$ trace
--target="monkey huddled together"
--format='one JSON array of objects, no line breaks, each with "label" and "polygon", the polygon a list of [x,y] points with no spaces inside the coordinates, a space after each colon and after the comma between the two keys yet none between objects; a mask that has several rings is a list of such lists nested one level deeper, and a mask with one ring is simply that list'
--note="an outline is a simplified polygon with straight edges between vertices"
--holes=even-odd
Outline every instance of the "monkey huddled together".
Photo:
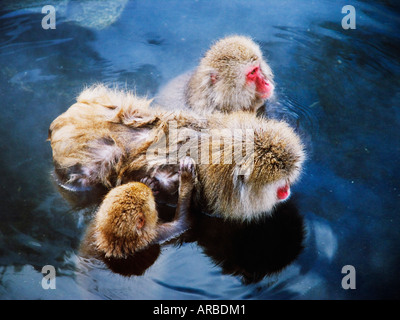
[{"label": "monkey huddled together", "polygon": [[[208,213],[225,219],[248,221],[270,214],[278,203],[287,199],[290,194],[290,187],[299,177],[305,156],[304,147],[299,137],[287,123],[256,116],[257,110],[273,95],[274,87],[272,71],[263,58],[260,48],[251,39],[241,36],[231,36],[218,41],[206,53],[195,70],[173,80],[163,89],[153,105],[151,100],[139,97],[129,92],[113,89],[98,85],[85,89],[70,108],[51,123],[49,134],[57,179],[63,188],[78,191],[101,185],[110,190],[96,212],[93,235],[96,248],[107,257],[124,258],[154,243],[160,243],[175,237],[190,228],[189,218],[191,206],[195,206]],[[175,216],[171,222],[160,222],[156,207],[156,201],[166,201],[177,206]]]}]

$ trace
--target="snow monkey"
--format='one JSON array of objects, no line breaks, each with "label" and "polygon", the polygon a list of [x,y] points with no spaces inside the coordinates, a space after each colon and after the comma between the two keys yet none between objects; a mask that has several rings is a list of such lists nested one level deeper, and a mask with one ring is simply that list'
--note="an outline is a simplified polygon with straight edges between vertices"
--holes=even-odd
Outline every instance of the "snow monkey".
[{"label": "snow monkey", "polygon": [[289,125],[282,121],[259,118],[248,112],[239,111],[226,114],[216,112],[200,120],[197,114],[190,111],[166,111],[155,106],[149,108],[151,100],[140,98],[129,92],[114,90],[99,85],[84,90],[73,105],[64,113],[55,119],[50,127],[49,134],[55,167],[55,172],[65,188],[80,190],[97,185],[102,185],[111,188],[132,181],[139,181],[145,178],[152,180],[157,187],[160,197],[164,192],[172,199],[179,186],[179,161],[187,155],[195,160],[197,177],[194,189],[194,203],[204,207],[208,213],[218,215],[227,219],[244,220],[251,220],[270,213],[276,204],[288,198],[290,194],[290,186],[298,179],[305,156],[304,148],[302,142]]},{"label": "snow monkey", "polygon": [[179,173],[179,197],[174,220],[170,222],[160,223],[158,220],[158,214],[156,208],[156,203],[152,191],[149,186],[141,182],[129,182],[114,188],[106,195],[95,216],[93,235],[93,240],[95,248],[103,253],[105,258],[126,258],[134,253],[146,248],[153,243],[161,243],[179,235],[187,229],[189,225],[188,220],[188,214],[194,182],[195,174],[193,161],[188,157],[181,159]]},{"label": "snow monkey", "polygon": [[220,39],[206,53],[195,70],[184,74],[174,79],[163,88],[156,99],[156,103],[166,108],[183,109],[191,109],[199,113],[207,113],[218,111],[227,113],[240,110],[244,111],[255,112],[272,96],[274,89],[273,74],[271,69],[264,59],[258,45],[248,37],[235,35]]}]

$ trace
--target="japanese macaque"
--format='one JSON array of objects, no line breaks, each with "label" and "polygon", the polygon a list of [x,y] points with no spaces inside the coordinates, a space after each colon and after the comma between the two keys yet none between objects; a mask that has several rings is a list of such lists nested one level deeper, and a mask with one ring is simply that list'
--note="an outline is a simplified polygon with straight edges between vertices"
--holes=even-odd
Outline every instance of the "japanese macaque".
[{"label": "japanese macaque", "polygon": [[201,60],[195,71],[184,74],[174,79],[163,88],[156,99],[156,103],[166,108],[183,109],[191,109],[197,112],[206,114],[216,111],[226,112],[243,111],[256,112],[274,92],[273,74],[270,67],[265,61],[258,45],[248,37],[235,35],[221,39],[213,45]]},{"label": "japanese macaque", "polygon": [[[114,188],[106,195],[95,216],[93,235],[93,239],[96,249],[103,253],[105,258],[126,258],[131,255],[146,248],[152,244],[164,242],[179,235],[189,227],[188,216],[195,177],[194,164],[190,158],[186,157],[180,162],[179,179],[179,197],[174,220],[170,222],[159,223],[156,207],[156,203],[152,191],[149,186],[141,182],[130,182]],[[151,181],[145,178],[141,181],[148,182],[151,187]]]},{"label": "japanese macaque", "polygon": [[194,199],[196,204],[203,207],[209,213],[236,220],[251,220],[270,213],[276,204],[287,199],[290,194],[290,186],[298,179],[305,156],[303,144],[291,127],[284,122],[255,117],[252,113],[239,111],[228,114],[218,113],[209,114],[205,119],[199,119],[198,115],[189,111],[168,111],[155,107],[149,108],[150,101],[139,98],[130,93],[109,89],[101,85],[86,89],[78,98],[77,102],[51,123],[49,134],[56,173],[66,188],[79,190],[100,184],[110,188],[132,181],[139,181],[146,177],[158,182],[159,194],[166,193],[171,197],[179,188],[179,161],[186,156],[192,157],[196,164],[197,177],[194,188]]}]

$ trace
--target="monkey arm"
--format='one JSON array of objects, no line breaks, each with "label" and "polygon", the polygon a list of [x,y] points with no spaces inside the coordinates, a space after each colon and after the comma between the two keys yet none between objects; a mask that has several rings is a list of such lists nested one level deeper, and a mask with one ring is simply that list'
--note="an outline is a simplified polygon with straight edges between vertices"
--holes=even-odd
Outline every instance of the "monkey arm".
[{"label": "monkey arm", "polygon": [[159,225],[157,231],[157,236],[154,242],[158,243],[162,243],[180,235],[190,227],[189,218],[192,193],[194,188],[195,177],[196,177],[194,161],[190,157],[186,157],[180,161],[179,182],[179,196],[175,216],[173,221],[165,223]]}]

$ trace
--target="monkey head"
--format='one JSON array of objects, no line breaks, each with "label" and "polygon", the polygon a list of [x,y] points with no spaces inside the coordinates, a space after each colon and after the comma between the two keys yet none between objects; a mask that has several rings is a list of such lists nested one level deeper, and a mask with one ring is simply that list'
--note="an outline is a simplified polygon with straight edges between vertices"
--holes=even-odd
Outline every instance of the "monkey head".
[{"label": "monkey head", "polygon": [[[190,104],[195,109],[204,109],[206,105],[208,109],[226,112],[241,110],[254,112],[263,105],[266,100],[272,96],[274,89],[273,74],[271,69],[263,58],[262,53],[258,45],[249,38],[242,36],[230,36],[216,42],[204,56],[189,85],[188,99]],[[199,87],[191,88],[196,85]]]},{"label": "monkey head", "polygon": [[157,237],[157,227],[158,216],[153,194],[149,187],[139,182],[131,182],[112,189],[105,197],[96,214],[95,219],[95,229],[94,234],[96,247],[99,251],[104,253],[105,257],[124,258],[131,254],[148,246]]},{"label": "monkey head", "polygon": [[[223,161],[210,165],[199,166],[199,180],[202,185],[202,189],[212,211],[228,219],[245,220],[252,220],[272,211],[277,204],[288,199],[290,195],[290,187],[299,177],[305,157],[304,147],[300,139],[288,124],[280,121],[257,118],[246,112],[240,112],[240,115],[235,113],[224,115],[221,121],[229,123],[232,129],[237,128],[254,132],[239,139],[233,139],[233,148],[242,152],[244,147],[252,146],[246,150],[247,155],[240,159],[233,157],[233,162],[225,165]],[[223,149],[226,155],[227,149],[225,145]]]}]

